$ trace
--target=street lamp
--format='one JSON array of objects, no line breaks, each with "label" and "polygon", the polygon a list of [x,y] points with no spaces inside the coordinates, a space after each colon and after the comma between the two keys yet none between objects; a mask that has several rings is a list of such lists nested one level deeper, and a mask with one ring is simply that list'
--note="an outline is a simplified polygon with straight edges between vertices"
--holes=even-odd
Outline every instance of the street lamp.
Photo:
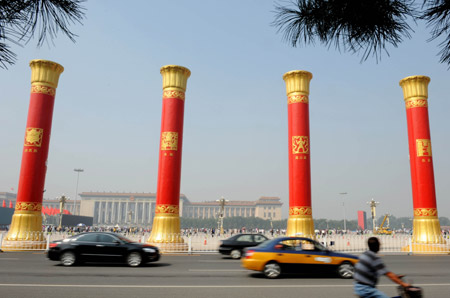
[{"label": "street lamp", "polygon": [[[344,231],[348,230],[346,228],[346,219],[345,206],[345,202],[343,197],[343,204],[342,202],[343,207],[344,223]],[[341,192],[343,193],[339,193],[339,194],[344,196],[345,194],[346,196],[347,192]]]},{"label": "street lamp", "polygon": [[377,202],[372,198],[373,199],[369,202],[366,203],[370,205],[371,210],[372,219],[373,229],[374,234],[376,231],[376,206],[380,203],[378,202]]},{"label": "street lamp", "polygon": [[[77,172],[77,178],[76,191],[74,199],[74,215],[76,215],[76,201],[78,194],[78,190],[79,176],[80,172],[84,172],[84,169],[78,168],[79,169],[74,169],[75,172]],[[78,212],[78,216],[80,213],[81,212]]]},{"label": "street lamp", "polygon": [[62,218],[65,205],[66,201],[70,198],[68,197],[67,197],[63,194],[60,198],[56,198],[59,199],[60,209],[60,213],[59,226],[60,230],[62,226]]},{"label": "street lamp", "polygon": [[225,203],[229,201],[227,200],[222,196],[220,200],[215,200],[220,203],[220,209],[218,215],[219,215],[220,231],[220,235],[223,235],[223,227],[224,209]]}]

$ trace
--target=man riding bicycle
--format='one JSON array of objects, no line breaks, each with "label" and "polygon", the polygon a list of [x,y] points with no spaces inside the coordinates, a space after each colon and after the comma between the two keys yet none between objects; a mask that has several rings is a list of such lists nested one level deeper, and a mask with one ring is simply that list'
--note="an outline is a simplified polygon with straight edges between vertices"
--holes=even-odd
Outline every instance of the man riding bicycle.
[{"label": "man riding bicycle", "polygon": [[410,287],[411,285],[402,281],[400,276],[397,275],[387,269],[382,261],[377,255],[380,248],[380,243],[377,237],[370,237],[368,241],[369,250],[363,253],[359,258],[359,262],[355,265],[354,286],[354,290],[355,294],[362,298],[391,298],[376,288],[379,276],[385,275],[394,282],[404,287]]}]

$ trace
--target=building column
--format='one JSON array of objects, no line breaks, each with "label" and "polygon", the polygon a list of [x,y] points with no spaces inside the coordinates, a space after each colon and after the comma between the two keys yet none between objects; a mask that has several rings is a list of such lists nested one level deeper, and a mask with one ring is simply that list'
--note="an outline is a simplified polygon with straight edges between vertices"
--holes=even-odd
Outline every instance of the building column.
[{"label": "building column", "polygon": [[6,251],[16,250],[26,250],[32,248],[40,248],[44,249],[46,245],[46,241],[42,231],[42,214],[41,214],[50,138],[51,134],[52,120],[56,89],[58,85],[59,78],[64,69],[62,66],[54,62],[45,60],[33,60],[29,63],[31,70],[31,90],[29,107],[22,156],[22,160],[16,204],[9,231],[2,243],[2,249]]},{"label": "building column", "polygon": [[288,100],[288,121],[289,149],[289,215],[286,235],[291,236],[300,235],[310,237],[314,237],[314,225],[312,216],[311,197],[310,156],[309,108],[309,85],[312,75],[309,71],[295,70],[283,74],[283,80],[285,81]]},{"label": "building column", "polygon": [[161,68],[160,72],[163,78],[163,98],[161,131],[158,176],[156,206],[155,216],[153,224],[152,232],[147,242],[152,243],[183,243],[184,241],[180,234],[180,209],[179,211],[180,197],[181,167],[185,94],[186,90],[187,81],[191,73],[187,68],[174,65],[168,65]]},{"label": "building column", "polygon": [[399,81],[403,91],[406,110],[409,147],[409,154],[411,174],[414,215],[413,225],[413,250],[427,250],[427,246],[415,245],[414,244],[443,244],[445,242],[441,234],[441,230],[437,210],[431,141],[428,112],[428,85],[431,79],[426,76],[410,76]]}]

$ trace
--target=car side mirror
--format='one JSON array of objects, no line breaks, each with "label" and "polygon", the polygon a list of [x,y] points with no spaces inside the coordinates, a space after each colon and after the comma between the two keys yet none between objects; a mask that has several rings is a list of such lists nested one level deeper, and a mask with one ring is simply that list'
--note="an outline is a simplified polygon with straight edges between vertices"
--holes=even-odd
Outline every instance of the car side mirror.
[{"label": "car side mirror", "polygon": [[121,243],[119,240],[114,240],[113,244],[114,243],[117,245]]}]

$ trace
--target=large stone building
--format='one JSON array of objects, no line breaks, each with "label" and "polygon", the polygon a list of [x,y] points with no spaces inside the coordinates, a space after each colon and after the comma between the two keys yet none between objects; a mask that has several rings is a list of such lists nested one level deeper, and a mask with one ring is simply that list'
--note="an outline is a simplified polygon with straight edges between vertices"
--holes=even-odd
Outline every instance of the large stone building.
[{"label": "large stone building", "polygon": [[[147,227],[152,225],[155,213],[156,199],[156,193],[124,193],[102,192],[84,192],[80,194],[81,200],[73,200],[69,199],[66,203],[64,209],[68,210],[71,214],[92,217],[94,225],[133,225]],[[262,197],[255,201],[226,201],[224,208],[224,217],[255,217],[264,219],[281,220],[281,210],[282,204],[279,197]],[[180,216],[188,218],[217,218],[220,211],[220,205],[219,201],[196,202],[191,202],[184,194],[180,194]],[[15,193],[0,192],[0,200],[4,199],[8,207],[10,200],[15,208],[16,197]],[[59,210],[60,204],[59,199],[43,199],[43,207],[50,207]]]},{"label": "large stone building", "polygon": [[[129,225],[147,226],[152,225],[155,212],[156,200],[156,193],[123,193],[101,192],[81,192],[80,216],[93,216],[95,225]],[[227,201],[224,208],[224,217],[257,217],[265,219],[281,220],[281,208],[282,204],[279,197],[262,197],[255,201]],[[200,202],[190,202],[185,195],[180,194],[180,216],[190,218],[215,218],[219,215],[220,205],[218,201]]]},{"label": "large stone building", "polygon": [[[224,208],[224,217],[234,217],[238,216],[243,217],[256,217],[264,219],[281,220],[281,208],[282,204],[279,197],[262,197],[255,201],[227,201]],[[207,202],[189,202],[184,205],[182,216],[190,218],[216,218],[219,212],[219,201],[209,201]]]}]

